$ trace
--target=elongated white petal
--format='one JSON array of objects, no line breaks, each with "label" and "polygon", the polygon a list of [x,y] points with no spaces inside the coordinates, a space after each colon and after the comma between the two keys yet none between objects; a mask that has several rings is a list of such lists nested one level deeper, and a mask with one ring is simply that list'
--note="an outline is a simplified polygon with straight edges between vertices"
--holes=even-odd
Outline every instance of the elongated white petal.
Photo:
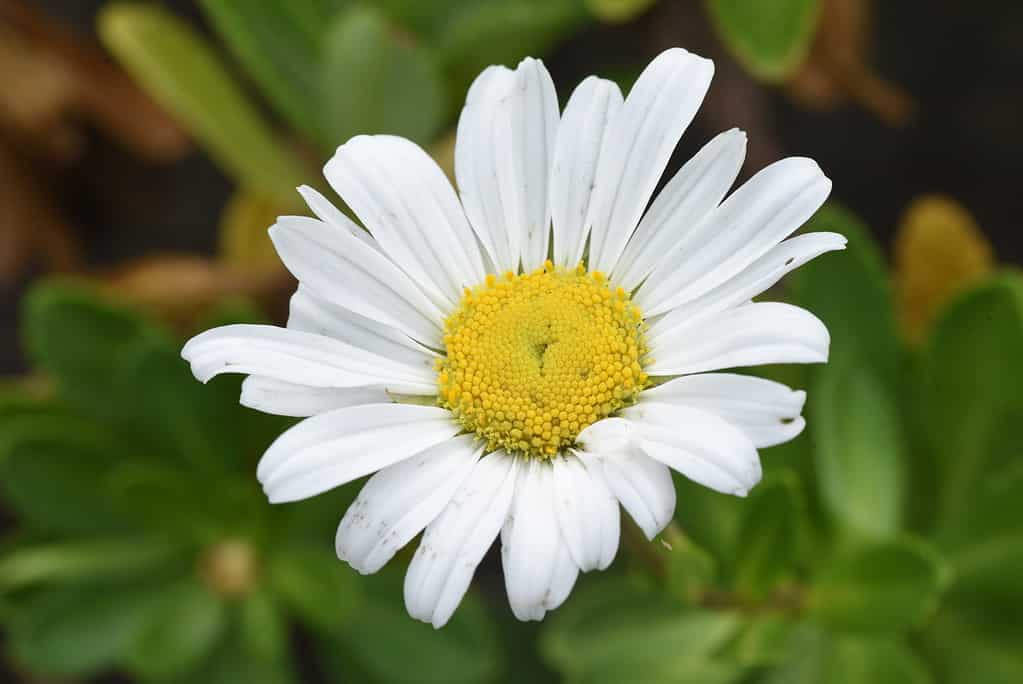
[{"label": "elongated white petal", "polygon": [[394,327],[430,347],[440,348],[444,315],[395,264],[377,250],[343,230],[316,220],[296,217],[282,217],[270,230],[270,236],[284,264],[303,286],[318,297],[383,324]]},{"label": "elongated white petal", "polygon": [[299,193],[315,216],[324,223],[340,228],[350,233],[358,239],[374,249],[378,249],[378,246],[369,233],[346,216],[329,200],[312,187],[304,185],[297,188]]},{"label": "elongated white petal", "polygon": [[766,302],[749,304],[703,318],[691,325],[683,325],[649,336],[653,358],[646,371],[652,375],[682,375],[722,369],[778,363],[819,363],[827,361],[830,338],[823,323],[808,311],[788,304]]},{"label": "elongated white petal", "polygon": [[708,89],[714,70],[712,62],[674,47],[662,53],[649,64],[633,86],[611,128],[596,172],[589,261],[590,269],[611,272],[640,219],[679,139],[695,115]]},{"label": "elongated white petal", "polygon": [[600,559],[597,569],[604,570],[612,563],[619,547],[620,535],[620,517],[619,502],[610,489],[608,485],[601,458],[583,451],[572,451],[585,466],[594,484],[593,500],[597,505],[597,515],[593,524],[599,523],[601,534],[601,544]]},{"label": "elongated white petal", "polygon": [[746,149],[746,136],[743,131],[733,129],[718,135],[708,143],[678,171],[657,196],[624,249],[613,274],[613,281],[628,291],[632,291],[674,250],[711,210],[717,207],[735,180],[744,161]]},{"label": "elongated white petal", "polygon": [[338,528],[336,539],[336,555],[362,574],[374,573],[390,560],[394,554],[438,516],[451,500],[457,489],[472,470],[482,451],[470,435],[461,435],[381,470],[368,481],[345,514]]},{"label": "elongated white petal", "polygon": [[640,395],[640,403],[660,403],[684,406],[712,413],[740,429],[756,447],[761,448],[783,443],[797,436],[806,424],[801,415],[806,397],[806,392],[793,390],[783,384],[762,378],[728,373],[708,373],[680,377],[646,391]]},{"label": "elongated white petal", "polygon": [[237,373],[258,375],[312,387],[347,387],[382,386],[396,393],[421,394],[436,394],[436,381],[428,367],[405,364],[321,335],[265,325],[235,324],[208,330],[189,340],[182,350],[182,357],[188,361],[196,378],[203,382],[223,373]]},{"label": "elongated white petal", "polygon": [[543,608],[548,611],[558,608],[569,596],[581,571],[574,561],[563,540],[559,543],[550,585],[544,597]]},{"label": "elongated white petal", "polygon": [[550,197],[553,227],[553,262],[570,268],[579,264],[582,258],[589,228],[587,220],[593,197],[595,173],[611,122],[621,108],[623,97],[616,83],[591,75],[583,80],[571,95],[563,113],[556,143],[552,172]]},{"label": "elongated white petal", "polygon": [[381,387],[327,388],[302,385],[267,377],[251,375],[242,382],[240,404],[270,414],[295,417],[307,417],[345,407],[375,403],[385,403],[391,400],[386,391]]},{"label": "elongated white petal", "polygon": [[835,233],[816,232],[796,236],[785,240],[748,267],[727,281],[696,298],[680,305],[657,319],[650,327],[650,334],[656,335],[675,327],[694,324],[700,318],[741,305],[776,284],[784,275],[823,253],[844,249],[846,241],[845,237]]},{"label": "elongated white petal", "polygon": [[412,339],[396,328],[376,321],[320,298],[311,293],[307,288],[300,286],[290,300],[287,328],[327,336],[369,351],[401,363],[416,367],[424,367],[432,371],[437,354]]},{"label": "elongated white petal", "polygon": [[408,458],[452,437],[462,429],[445,409],[433,407],[390,403],[365,405],[343,408],[308,418],[285,432],[271,444],[259,463],[257,476],[272,503],[299,500],[318,494]]},{"label": "elongated white petal", "polygon": [[509,602],[515,616],[521,620],[541,620],[547,611],[545,606],[553,580],[561,540],[553,505],[552,469],[548,464],[533,458],[520,469],[514,498],[510,512],[501,533],[503,570]]},{"label": "elongated white petal", "polygon": [[642,450],[652,458],[671,467],[696,482],[721,492],[743,496],[760,480],[762,474],[758,454],[751,441],[738,429],[712,413],[678,405],[647,402],[630,407],[623,412],[627,419],[636,423]]},{"label": "elongated white petal", "polygon": [[383,135],[353,137],[339,149],[323,170],[328,181],[365,224],[385,253],[408,274],[439,306],[452,308],[461,298],[463,289],[482,282],[484,275],[483,262],[474,237],[455,194],[442,170],[419,146],[403,138]]},{"label": "elongated white petal", "polygon": [[637,294],[636,301],[648,317],[660,314],[701,295],[731,278],[749,266],[807,221],[824,202],[831,190],[831,182],[812,159],[788,158],[775,163],[759,172],[730,196],[679,244],[675,251],[652,272]]},{"label": "elongated white petal", "polygon": [[[613,501],[602,478],[594,478],[574,452],[552,459],[554,492],[554,505],[563,542],[575,564],[583,572],[606,567],[605,539],[613,533],[614,541],[613,546],[617,549],[618,527],[617,503],[613,508],[613,517],[607,514],[608,501]],[[604,526],[612,527],[605,531]]]},{"label": "elongated white petal", "polygon": [[676,502],[675,490],[669,469],[663,464],[649,457],[636,447],[626,452],[606,455],[601,458],[608,487],[647,537],[651,539],[666,526],[673,516]]},{"label": "elongated white petal", "polygon": [[407,572],[404,585],[405,606],[412,617],[429,623],[438,628],[447,623],[468,588],[476,568],[495,539],[506,519],[513,498],[519,462],[500,451],[489,454],[478,461],[470,474],[460,486],[449,504],[434,521],[428,525]]},{"label": "elongated white petal", "polygon": [[501,270],[517,270],[520,260],[526,270],[538,267],[546,257],[549,240],[549,179],[559,120],[557,100],[553,84],[542,62],[528,57],[520,63],[514,72],[500,67],[492,67],[481,74],[471,88],[461,115],[457,132],[455,168],[462,201],[469,219],[494,263]]}]

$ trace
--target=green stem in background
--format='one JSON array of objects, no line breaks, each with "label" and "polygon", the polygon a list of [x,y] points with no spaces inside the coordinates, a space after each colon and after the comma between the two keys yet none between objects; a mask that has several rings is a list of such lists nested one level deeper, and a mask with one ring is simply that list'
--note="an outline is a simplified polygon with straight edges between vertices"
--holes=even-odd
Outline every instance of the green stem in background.
[{"label": "green stem in background", "polygon": [[297,202],[293,189],[309,176],[303,162],[276,138],[273,131],[241,89],[220,59],[198,34],[172,14],[155,5],[115,3],[104,8],[98,19],[98,32],[104,44],[150,95],[173,114],[198,139],[221,169],[243,186],[261,191],[288,206]]}]

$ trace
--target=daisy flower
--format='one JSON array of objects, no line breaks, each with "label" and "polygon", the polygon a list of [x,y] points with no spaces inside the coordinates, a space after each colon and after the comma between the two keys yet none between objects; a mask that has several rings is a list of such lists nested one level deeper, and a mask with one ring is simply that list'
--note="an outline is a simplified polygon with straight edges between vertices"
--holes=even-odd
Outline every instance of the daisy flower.
[{"label": "daisy flower", "polygon": [[560,113],[554,85],[542,62],[527,57],[515,70],[490,66],[472,84],[458,122],[455,163],[458,194],[432,159],[410,140],[385,135],[357,136],[340,147],[324,169],[325,178],[363,224],[355,224],[312,188],[298,188],[317,218],[281,217],[269,231],[280,258],[299,282],[286,328],[233,324],[201,333],[181,352],[201,382],[223,373],[246,373],[240,402],[269,413],[305,418],[270,445],[256,471],[270,502],[300,501],[373,473],[339,524],[336,553],[360,573],[373,573],[422,532],[404,582],[405,601],[410,615],[440,628],[453,615],[486,551],[500,534],[505,583],[512,611],[521,620],[538,620],[567,599],[580,571],[607,568],[619,547],[620,505],[651,540],[672,518],[676,499],[670,469],[719,492],[744,496],[762,477],[757,449],[790,440],[803,430],[804,393],[767,380],[715,370],[764,364],[825,362],[829,333],[813,314],[788,304],[751,302],[793,268],[846,243],[837,233],[813,233],[787,238],[822,205],[832,186],[813,160],[789,157],[764,169],[726,197],[744,160],[746,136],[736,129],[718,135],[685,164],[650,201],[678,140],[693,118],[711,82],[713,63],[678,48],[656,56],[624,99],[616,84],[593,76],[581,81]]}]

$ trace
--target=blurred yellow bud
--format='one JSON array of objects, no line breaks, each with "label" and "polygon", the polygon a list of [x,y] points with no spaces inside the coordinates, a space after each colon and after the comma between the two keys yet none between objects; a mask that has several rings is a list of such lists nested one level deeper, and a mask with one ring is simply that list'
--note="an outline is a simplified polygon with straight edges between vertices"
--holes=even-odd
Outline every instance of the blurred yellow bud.
[{"label": "blurred yellow bud", "polygon": [[216,544],[209,548],[200,560],[199,573],[203,581],[212,593],[229,598],[245,596],[254,589],[258,579],[258,561],[255,549],[246,541],[238,539],[227,539]]}]

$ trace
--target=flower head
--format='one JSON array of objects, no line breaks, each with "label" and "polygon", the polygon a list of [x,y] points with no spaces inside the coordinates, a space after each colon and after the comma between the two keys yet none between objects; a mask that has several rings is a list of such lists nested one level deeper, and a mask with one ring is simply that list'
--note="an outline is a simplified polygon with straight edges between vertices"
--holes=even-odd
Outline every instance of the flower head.
[{"label": "flower head", "polygon": [[786,441],[801,433],[804,393],[761,378],[711,371],[771,363],[825,362],[830,338],[824,325],[806,310],[783,304],[751,302],[789,271],[824,252],[844,248],[840,234],[813,233],[787,238],[823,204],[832,185],[811,159],[787,158],[760,172],[725,199],[745,156],[745,135],[732,129],[711,140],[650,200],[677,142],[697,111],[714,73],[712,63],[678,48],[663,52],[644,70],[626,99],[612,82],[590,76],[577,87],[560,115],[553,83],[541,62],[527,58],[515,70],[491,66],[474,81],[459,119],[455,158],[458,196],[436,164],[414,143],[391,136],[358,136],[341,146],[325,168],[326,178],[363,224],[362,229],[311,188],[299,188],[317,218],[281,217],[270,231],[278,253],[299,282],[286,327],[229,326],[208,331],[189,341],[182,353],[202,382],[225,371],[246,374],[241,403],[263,411],[307,418],[279,437],[260,461],[257,475],[273,503],[304,499],[374,472],[337,529],[336,553],[363,574],[374,572],[422,531],[422,539],[405,578],[405,599],[410,615],[439,627],[454,613],[480,560],[500,533],[508,601],[519,619],[539,619],[566,599],[580,571],[606,568],[616,555],[621,505],[651,539],[674,513],[675,495],[669,468],[718,491],[744,496],[762,476],[757,449]]}]

